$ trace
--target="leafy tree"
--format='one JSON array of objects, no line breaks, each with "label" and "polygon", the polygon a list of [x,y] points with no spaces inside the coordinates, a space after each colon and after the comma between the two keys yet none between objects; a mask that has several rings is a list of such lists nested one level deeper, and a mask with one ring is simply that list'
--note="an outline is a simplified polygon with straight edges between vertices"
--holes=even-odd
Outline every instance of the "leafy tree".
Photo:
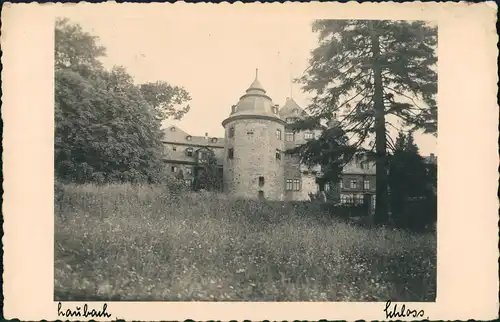
[{"label": "leafy tree", "polygon": [[315,140],[310,140],[304,144],[286,151],[287,154],[298,156],[302,163],[308,166],[321,165],[322,175],[319,181],[322,184],[338,182],[344,165],[352,159],[356,152],[356,150],[353,146],[349,145],[348,138],[342,128],[335,126],[326,127],[320,124],[319,120],[311,117],[287,126],[296,131],[306,129],[321,129],[321,136]]},{"label": "leafy tree", "polygon": [[217,161],[213,153],[208,153],[207,159],[196,168],[195,179],[194,186],[196,190],[202,189],[210,191],[220,191],[222,187],[221,184],[221,176],[219,168]]},{"label": "leafy tree", "polygon": [[357,150],[373,152],[376,162],[376,222],[384,223],[388,221],[387,201],[387,160],[388,126],[398,128],[394,121],[399,120],[403,127],[435,134],[437,123],[437,111],[435,97],[437,90],[437,76],[433,68],[436,62],[435,49],[437,42],[437,29],[419,21],[316,20],[313,25],[313,30],[319,34],[319,46],[312,51],[309,67],[298,81],[303,84],[304,90],[315,94],[309,108],[314,118],[331,119],[334,114],[339,116],[340,126]]},{"label": "leafy tree", "polygon": [[144,97],[148,102],[157,112],[158,118],[163,120],[164,119],[172,118],[179,121],[190,109],[190,105],[183,105],[192,99],[189,94],[183,87],[173,86],[163,81],[158,81],[153,83],[148,83],[140,85],[140,89]]},{"label": "leafy tree", "polygon": [[175,178],[176,176],[176,179],[181,181],[184,182],[184,174],[182,170],[183,169],[179,169],[178,173],[177,171]]},{"label": "leafy tree", "polygon": [[69,24],[65,19],[56,24],[56,38],[55,54],[56,60],[55,81],[55,169],[57,178],[78,182],[153,182],[158,180],[163,166],[160,121],[156,119],[154,110],[144,98],[139,88],[134,85],[132,77],[121,67],[115,67],[109,71],[103,69],[98,60],[104,53],[104,49],[96,43],[97,38],[83,32],[80,26]]},{"label": "leafy tree", "polygon": [[58,18],[55,23],[55,69],[69,68],[73,70],[94,69],[102,69],[102,65],[98,58],[104,57],[106,53],[106,49],[98,44],[99,38],[83,31],[80,25],[75,24],[71,24],[67,18]]}]

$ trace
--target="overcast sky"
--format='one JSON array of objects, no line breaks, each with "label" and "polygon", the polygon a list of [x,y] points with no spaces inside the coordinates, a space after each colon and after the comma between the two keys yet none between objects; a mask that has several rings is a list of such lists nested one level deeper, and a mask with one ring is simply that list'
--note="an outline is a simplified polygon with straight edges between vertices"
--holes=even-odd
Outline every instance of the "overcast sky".
[{"label": "overcast sky", "polygon": [[[254,15],[235,9],[230,12],[222,12],[212,5],[205,11],[183,10],[171,10],[171,6],[165,6],[165,10],[148,10],[148,6],[135,7],[132,11],[122,5],[114,6],[112,10],[104,10],[98,5],[71,5],[58,8],[57,16],[69,18],[72,22],[80,24],[83,29],[99,37],[100,44],[107,48],[107,57],[102,60],[106,67],[122,64],[134,78],[137,84],[160,80],[183,87],[192,95],[191,111],[176,125],[192,135],[224,136],[224,132],[221,123],[229,114],[231,109],[255,78],[255,69],[259,68],[259,80],[275,103],[283,105],[287,97],[292,96],[302,108],[307,106],[308,96],[302,92],[299,85],[291,83],[291,77],[299,77],[307,67],[310,51],[317,46],[317,35],[311,31],[311,19],[296,12],[273,12],[266,15]],[[436,139],[430,135],[416,135],[416,141],[423,155],[436,152]]]}]

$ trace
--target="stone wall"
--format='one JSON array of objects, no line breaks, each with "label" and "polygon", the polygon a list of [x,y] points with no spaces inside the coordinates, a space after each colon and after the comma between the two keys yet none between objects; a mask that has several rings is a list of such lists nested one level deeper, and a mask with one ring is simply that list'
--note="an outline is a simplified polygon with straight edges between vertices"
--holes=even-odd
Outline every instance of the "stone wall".
[{"label": "stone wall", "polygon": [[[224,157],[224,191],[230,194],[240,197],[255,199],[259,197],[259,191],[262,191],[266,199],[275,200],[282,200],[284,187],[283,178],[284,153],[280,152],[281,160],[276,159],[276,149],[284,151],[284,126],[278,122],[262,119],[240,119],[229,123],[225,127],[226,135]],[[228,158],[229,149],[233,149],[234,153],[233,159]],[[230,127],[234,127],[234,137],[229,137]],[[281,132],[281,140],[277,139],[276,132],[279,128]],[[259,177],[264,177],[264,184],[260,186]]]}]

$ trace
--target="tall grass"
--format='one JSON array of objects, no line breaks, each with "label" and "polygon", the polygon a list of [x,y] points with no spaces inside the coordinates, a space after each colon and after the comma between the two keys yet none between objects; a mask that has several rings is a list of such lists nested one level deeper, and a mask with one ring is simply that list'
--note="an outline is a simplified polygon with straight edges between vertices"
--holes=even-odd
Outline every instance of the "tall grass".
[{"label": "tall grass", "polygon": [[291,301],[434,301],[436,289],[436,246],[435,235],[429,234],[418,235],[386,228],[361,228],[335,219],[310,205],[294,207],[288,204],[252,201],[232,200],[223,195],[191,193],[178,194],[161,187],[121,185],[95,186],[62,185],[57,187],[55,226],[55,300],[126,300]]}]

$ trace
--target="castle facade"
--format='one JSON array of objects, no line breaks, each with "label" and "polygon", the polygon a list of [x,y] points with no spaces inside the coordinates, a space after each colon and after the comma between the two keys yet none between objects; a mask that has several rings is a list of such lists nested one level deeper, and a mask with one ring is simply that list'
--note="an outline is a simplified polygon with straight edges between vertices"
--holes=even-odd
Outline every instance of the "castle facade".
[{"label": "castle facade", "polygon": [[310,168],[300,163],[298,157],[286,154],[285,151],[307,142],[321,135],[321,130],[294,132],[288,126],[308,115],[291,97],[287,99],[283,107],[274,104],[259,81],[257,76],[236,105],[232,106],[228,117],[221,122],[225,132],[225,138],[192,136],[175,126],[166,127],[164,140],[165,150],[165,162],[168,170],[183,178],[187,185],[198,188],[205,188],[200,180],[211,159],[217,169],[218,186],[221,191],[236,197],[249,199],[288,200],[309,200],[309,195],[324,190],[337,190],[340,201],[348,203],[362,202],[364,194],[375,194],[375,164],[366,162],[353,162],[345,167],[340,182],[333,186],[323,185],[317,179],[322,177],[320,166]]}]

